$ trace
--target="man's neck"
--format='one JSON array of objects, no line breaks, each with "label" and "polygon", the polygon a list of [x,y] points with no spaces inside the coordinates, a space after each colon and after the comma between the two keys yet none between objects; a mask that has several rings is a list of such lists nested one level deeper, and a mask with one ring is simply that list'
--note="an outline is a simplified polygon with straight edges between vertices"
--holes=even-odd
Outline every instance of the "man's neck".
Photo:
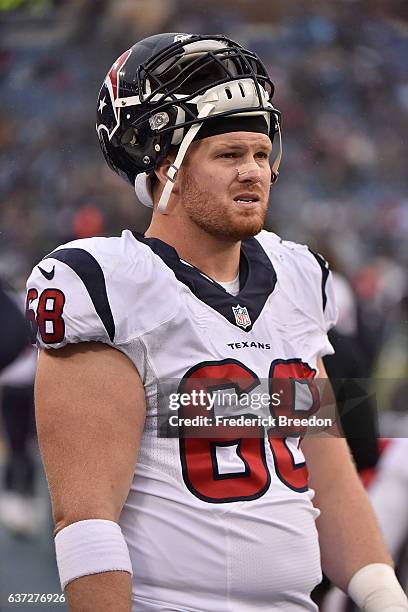
[{"label": "man's neck", "polygon": [[145,234],[148,237],[158,238],[173,247],[177,252],[180,258],[194,266],[211,278],[217,281],[226,282],[233,280],[238,275],[239,267],[241,241],[233,242],[213,236],[198,227],[196,231],[184,231],[180,228],[171,230],[165,226],[152,222]]}]

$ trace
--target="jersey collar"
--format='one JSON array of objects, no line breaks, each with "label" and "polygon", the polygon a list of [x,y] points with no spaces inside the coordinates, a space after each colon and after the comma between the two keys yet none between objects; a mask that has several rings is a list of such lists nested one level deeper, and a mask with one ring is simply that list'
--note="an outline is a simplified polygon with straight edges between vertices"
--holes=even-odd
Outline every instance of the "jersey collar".
[{"label": "jersey collar", "polygon": [[251,331],[265,304],[275,287],[277,278],[276,273],[271,261],[256,238],[252,238],[242,241],[239,271],[240,279],[240,292],[235,296],[229,294],[221,285],[187,262],[181,260],[174,248],[158,238],[147,237],[139,233],[134,233],[135,238],[149,247],[172,270],[179,281],[188,287],[198,299],[225,317],[232,325],[239,327],[247,332]]}]

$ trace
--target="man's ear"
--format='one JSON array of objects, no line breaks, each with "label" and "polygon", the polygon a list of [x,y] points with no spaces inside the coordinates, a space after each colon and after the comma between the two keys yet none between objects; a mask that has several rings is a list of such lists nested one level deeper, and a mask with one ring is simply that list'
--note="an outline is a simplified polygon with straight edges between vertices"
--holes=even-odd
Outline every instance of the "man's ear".
[{"label": "man's ear", "polygon": [[[160,188],[160,192],[162,190],[167,182],[168,178],[167,173],[171,165],[175,161],[175,156],[168,154],[164,159],[159,166],[159,167],[154,170],[158,183],[157,187]],[[179,191],[177,177],[174,186],[172,192],[178,195]]]}]

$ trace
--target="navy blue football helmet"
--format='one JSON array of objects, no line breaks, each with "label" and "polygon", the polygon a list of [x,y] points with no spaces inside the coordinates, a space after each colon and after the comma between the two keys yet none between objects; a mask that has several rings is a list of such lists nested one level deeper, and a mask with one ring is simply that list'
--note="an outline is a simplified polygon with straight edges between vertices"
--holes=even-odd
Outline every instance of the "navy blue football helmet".
[{"label": "navy blue football helmet", "polygon": [[[271,103],[274,87],[263,64],[257,55],[222,35],[208,36],[168,33],[149,37],[137,43],[118,58],[109,71],[99,92],[96,128],[102,150],[108,165],[121,176],[135,186],[138,197],[145,204],[152,206],[151,195],[149,191],[149,176],[165,157],[171,146],[179,146],[179,153],[168,176],[167,199],[179,167],[189,145],[203,124],[216,118],[259,115],[264,116],[271,141],[278,130],[280,139],[280,113]],[[278,162],[272,166],[273,178],[277,177],[281,151]],[[160,211],[165,212],[167,200],[161,202]]]}]

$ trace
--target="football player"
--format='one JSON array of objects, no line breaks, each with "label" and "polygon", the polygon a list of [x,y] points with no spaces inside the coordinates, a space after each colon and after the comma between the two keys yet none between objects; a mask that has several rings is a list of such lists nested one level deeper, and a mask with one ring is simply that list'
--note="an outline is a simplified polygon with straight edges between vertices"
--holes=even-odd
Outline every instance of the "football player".
[{"label": "football player", "polygon": [[[118,238],[94,238],[72,242],[56,249],[36,266],[28,282],[28,311],[41,349],[36,390],[38,432],[52,498],[60,579],[73,611],[186,611],[317,610],[309,594],[321,579],[321,567],[336,584],[349,591],[366,612],[408,609],[344,440],[315,437],[302,440],[293,430],[277,438],[268,427],[259,426],[256,437],[236,427],[223,436],[213,425],[190,437],[186,414],[213,420],[223,411],[211,401],[217,392],[231,388],[239,397],[232,414],[242,414],[241,401],[267,382],[271,397],[278,394],[283,380],[299,381],[311,401],[308,411],[316,410],[315,375],[324,376],[321,357],[332,350],[326,334],[336,318],[330,276],[326,262],[305,248],[262,230],[271,184],[276,181],[281,155],[280,112],[272,105],[273,85],[259,57],[223,36],[163,34],[146,38],[122,54],[109,70],[98,97],[97,134],[108,165],[134,187],[138,200],[153,209],[151,225],[144,236],[127,230]],[[179,406],[176,438],[162,428],[162,386],[176,380],[177,398],[187,394],[191,401]],[[206,404],[191,412],[193,392],[204,393]],[[289,405],[295,413],[306,409],[294,391]],[[277,141],[277,153],[271,163],[272,143]]]},{"label": "football player", "polygon": [[0,372],[17,358],[29,344],[28,331],[26,323],[17,303],[6,290],[0,281],[0,336],[1,340],[0,345]]}]

